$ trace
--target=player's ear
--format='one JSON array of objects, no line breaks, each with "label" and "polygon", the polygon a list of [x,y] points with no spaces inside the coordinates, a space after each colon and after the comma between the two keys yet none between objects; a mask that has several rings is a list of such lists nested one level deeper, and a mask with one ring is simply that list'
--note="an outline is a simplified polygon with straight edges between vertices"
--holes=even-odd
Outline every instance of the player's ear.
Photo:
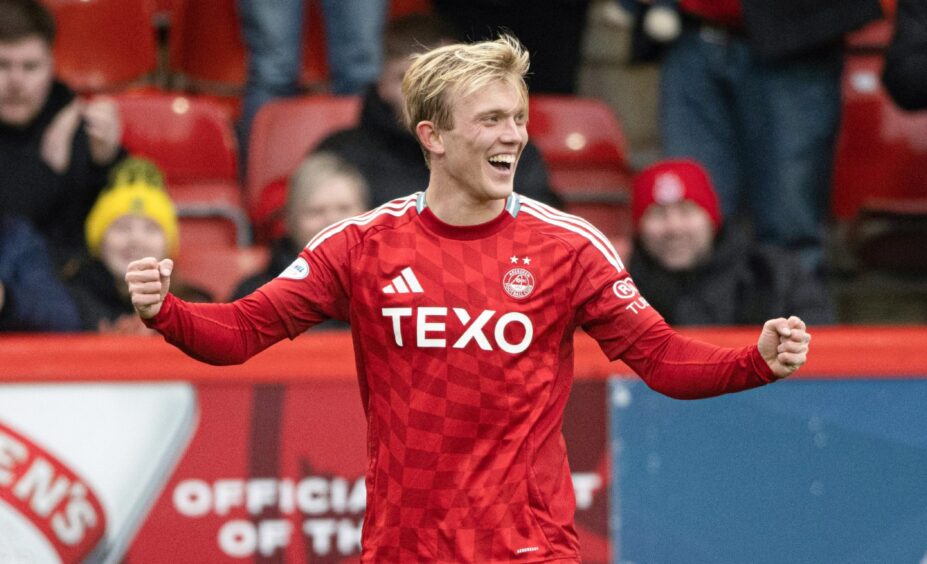
[{"label": "player's ear", "polygon": [[444,148],[443,139],[439,131],[431,121],[423,120],[416,125],[416,134],[420,143],[427,152],[434,154],[444,154]]}]

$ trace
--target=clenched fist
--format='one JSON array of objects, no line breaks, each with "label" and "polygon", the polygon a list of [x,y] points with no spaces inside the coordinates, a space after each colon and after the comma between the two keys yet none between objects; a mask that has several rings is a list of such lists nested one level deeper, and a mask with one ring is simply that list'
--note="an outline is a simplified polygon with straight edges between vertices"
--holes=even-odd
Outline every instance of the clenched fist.
[{"label": "clenched fist", "polygon": [[788,377],[807,361],[807,357],[811,335],[807,332],[805,323],[799,318],[791,315],[788,319],[782,318],[772,319],[765,323],[758,341],[759,351],[777,377],[782,378]]},{"label": "clenched fist", "polygon": [[148,257],[131,262],[128,266],[125,277],[133,306],[141,318],[150,319],[158,314],[169,289],[171,272],[173,268],[173,261],[169,259],[158,260],[152,257]]}]

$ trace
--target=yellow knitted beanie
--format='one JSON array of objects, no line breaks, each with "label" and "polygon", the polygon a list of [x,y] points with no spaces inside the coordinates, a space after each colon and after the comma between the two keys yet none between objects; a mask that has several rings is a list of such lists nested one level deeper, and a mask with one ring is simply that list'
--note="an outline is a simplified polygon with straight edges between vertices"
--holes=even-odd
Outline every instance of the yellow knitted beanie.
[{"label": "yellow knitted beanie", "polygon": [[178,221],[174,205],[164,187],[163,175],[153,162],[132,157],[124,160],[113,169],[109,184],[101,193],[85,221],[85,235],[88,248],[92,256],[99,256],[102,239],[106,231],[112,223],[124,215],[133,214],[148,218],[156,222],[163,230],[166,238],[168,256],[175,256],[178,246]]}]

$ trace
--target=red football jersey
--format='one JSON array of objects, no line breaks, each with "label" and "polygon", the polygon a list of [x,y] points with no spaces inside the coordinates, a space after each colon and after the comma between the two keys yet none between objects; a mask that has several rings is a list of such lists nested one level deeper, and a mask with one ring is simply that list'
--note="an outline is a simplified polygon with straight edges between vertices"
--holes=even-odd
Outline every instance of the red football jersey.
[{"label": "red football jersey", "polygon": [[654,388],[677,397],[701,397],[762,385],[774,378],[755,347],[720,349],[685,339],[674,333],[640,295],[609,241],[586,221],[514,194],[507,201],[503,214],[479,226],[457,227],[443,223],[426,208],[421,192],[333,225],[316,236],[284,272],[250,296],[232,304],[189,304],[170,297],[151,324],[191,355],[210,362],[240,362],[285,336],[294,338],[325,318],[349,319],[354,337],[358,375],[368,422],[367,506],[363,530],[363,562],[521,562],[581,561],[574,519],[575,502],[561,424],[573,377],[573,333],[580,326],[595,338],[610,359],[624,358]]},{"label": "red football jersey", "polygon": [[572,525],[575,507],[561,423],[573,376],[572,336],[577,326],[585,325],[614,359],[641,331],[661,318],[640,299],[609,241],[587,222],[517,195],[508,199],[505,212],[489,223],[472,227],[454,227],[440,221],[425,207],[422,193],[333,226],[316,236],[282,277],[261,290],[284,316],[289,335],[294,338],[314,322],[329,316],[349,320],[355,337],[357,364],[369,426],[370,467],[367,511],[364,528],[365,561],[546,561],[556,557],[579,560],[579,545]]}]

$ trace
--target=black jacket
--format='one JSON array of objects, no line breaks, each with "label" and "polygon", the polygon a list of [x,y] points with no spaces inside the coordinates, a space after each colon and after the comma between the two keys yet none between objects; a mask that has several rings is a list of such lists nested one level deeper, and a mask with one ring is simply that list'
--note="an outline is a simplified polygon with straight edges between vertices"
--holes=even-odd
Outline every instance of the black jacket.
[{"label": "black jacket", "polygon": [[81,321],[81,329],[85,331],[97,331],[102,320],[113,322],[121,316],[134,313],[134,309],[128,296],[120,293],[112,274],[106,268],[103,263],[97,260],[90,259],[82,263],[75,275],[68,282],[68,288],[78,305]]},{"label": "black jacket", "polygon": [[898,0],[894,34],[886,54],[883,78],[884,85],[895,102],[901,107],[907,110],[927,109],[927,3],[923,0]]},{"label": "black jacket", "polygon": [[[101,261],[93,258],[83,257],[76,271],[67,281],[67,287],[77,305],[80,315],[81,331],[98,332],[101,321],[114,322],[123,315],[134,315],[135,311],[128,294],[121,292],[115,278]],[[171,282],[171,293],[187,301],[200,302],[209,302],[213,301],[211,296],[203,290],[186,284],[174,272]]]},{"label": "black jacket", "polygon": [[[372,205],[377,206],[384,203],[426,189],[429,179],[429,173],[420,147],[414,136],[399,123],[390,108],[378,95],[374,85],[365,94],[359,126],[337,132],[324,139],[314,151],[331,151],[358,168],[369,185]],[[561,203],[550,187],[546,167],[538,149],[530,143],[525,148],[519,162],[514,183],[516,192],[559,208]]]},{"label": "black jacket", "polygon": [[101,168],[94,164],[90,155],[88,138],[83,124],[78,126],[72,144],[69,168],[62,174],[57,174],[41,158],[41,147],[43,135],[56,115],[74,99],[74,93],[61,82],[54,83],[44,106],[30,124],[21,129],[0,123],[0,211],[28,219],[46,237],[55,263],[59,265],[79,254],[84,245],[83,223],[100,190],[106,184],[109,168],[125,154],[122,150],[110,165]]},{"label": "black jacket", "polygon": [[3,286],[4,297],[0,313],[0,331],[38,332],[43,331],[76,331],[80,328],[77,308],[63,285],[56,277],[43,240],[25,220],[11,217],[0,217],[0,282]]},{"label": "black jacket", "polygon": [[232,294],[232,299],[235,300],[247,296],[274,278],[292,263],[302,249],[291,243],[288,237],[273,240],[270,246],[270,260],[267,267],[263,271],[248,277],[239,282]]},{"label": "black jacket", "polygon": [[629,271],[641,294],[672,325],[756,325],[772,318],[797,315],[810,325],[833,323],[833,314],[822,284],[804,271],[798,261],[786,251],[773,246],[751,245],[721,230],[714,251],[708,262],[692,271],[675,273],[667,271],[652,258],[636,240],[629,267]]},{"label": "black jacket", "polygon": [[883,16],[879,0],[742,0],[743,15],[750,43],[762,59],[770,61],[782,60],[820,49],[840,48],[845,34]]}]

